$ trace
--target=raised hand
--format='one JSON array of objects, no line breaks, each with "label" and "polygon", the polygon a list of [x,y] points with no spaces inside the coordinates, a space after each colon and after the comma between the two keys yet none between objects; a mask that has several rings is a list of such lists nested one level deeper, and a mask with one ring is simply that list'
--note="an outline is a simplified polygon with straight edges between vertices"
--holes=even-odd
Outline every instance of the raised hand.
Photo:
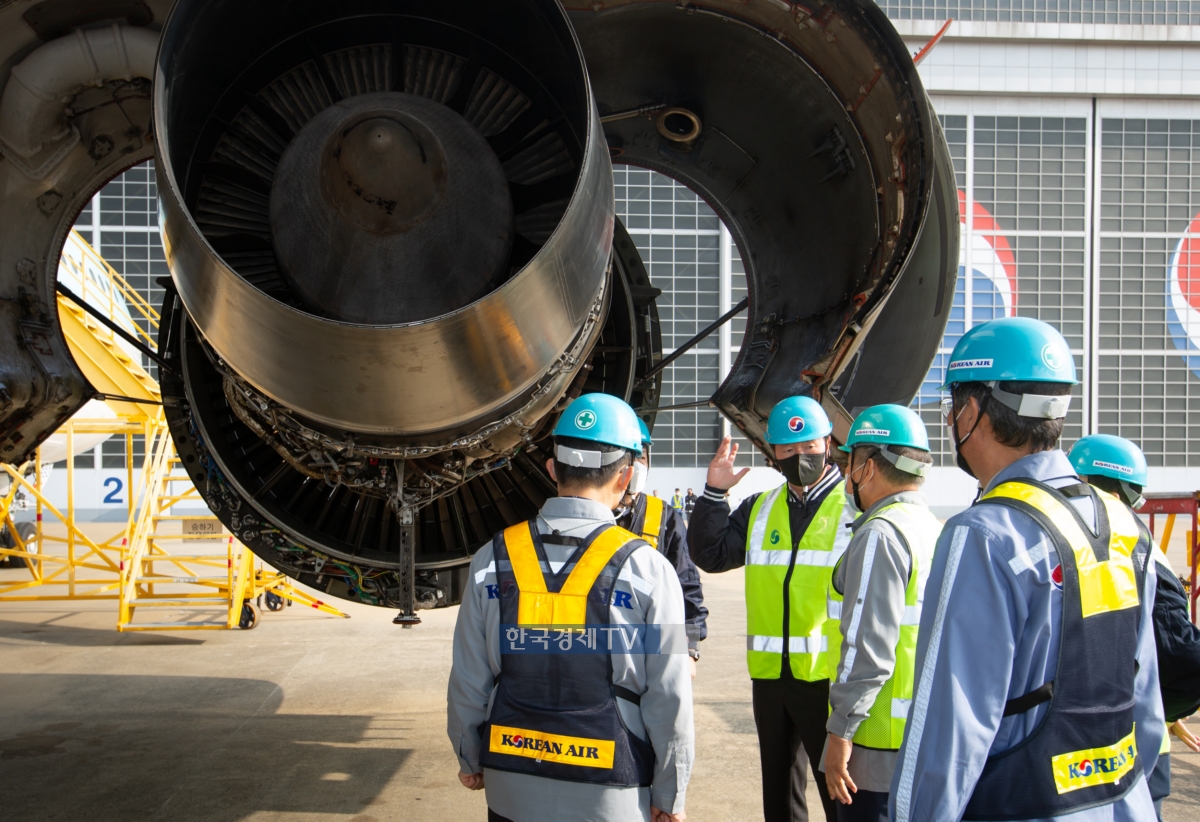
[{"label": "raised hand", "polygon": [[710,486],[724,490],[728,490],[735,485],[751,470],[748,466],[739,471],[735,469],[735,459],[738,452],[738,445],[732,442],[731,437],[725,436],[721,442],[716,454],[708,466],[706,482]]}]

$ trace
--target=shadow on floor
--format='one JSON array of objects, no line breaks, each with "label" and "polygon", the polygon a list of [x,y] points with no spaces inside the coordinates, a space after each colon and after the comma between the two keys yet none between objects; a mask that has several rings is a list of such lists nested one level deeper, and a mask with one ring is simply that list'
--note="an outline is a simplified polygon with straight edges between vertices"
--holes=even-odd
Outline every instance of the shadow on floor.
[{"label": "shadow on floor", "polygon": [[413,752],[405,744],[410,722],[392,717],[279,714],[283,694],[275,682],[217,677],[98,676],[38,674],[0,675],[0,787],[5,819],[85,819],[101,822],[132,819],[239,820],[261,811],[316,814],[356,814],[372,803]]},{"label": "shadow on floor", "polygon": [[0,641],[7,639],[38,643],[77,647],[134,646],[159,646],[202,645],[206,640],[177,635],[141,632],[120,633],[116,629],[115,605],[112,629],[97,629],[58,624],[0,620]]},{"label": "shadow on floor", "polygon": [[1200,755],[1178,752],[1180,745],[1176,742],[1176,750],[1171,757],[1171,784],[1172,792],[1164,804],[1163,817],[1166,822],[1200,819]]}]

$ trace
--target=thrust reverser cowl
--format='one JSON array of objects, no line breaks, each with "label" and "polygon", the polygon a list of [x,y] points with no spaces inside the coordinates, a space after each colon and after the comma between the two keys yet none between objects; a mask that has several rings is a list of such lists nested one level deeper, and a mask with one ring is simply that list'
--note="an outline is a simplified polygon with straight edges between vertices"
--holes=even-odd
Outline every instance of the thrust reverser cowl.
[{"label": "thrust reverser cowl", "polygon": [[583,48],[614,161],[649,167],[686,183],[716,210],[735,238],[745,265],[749,304],[739,355],[713,403],[765,451],[765,422],[776,401],[798,393],[840,398],[849,409],[885,402],[909,403],[932,361],[948,317],[957,273],[957,201],[948,149],[906,47],[878,5],[870,0],[604,0],[564,0]]}]

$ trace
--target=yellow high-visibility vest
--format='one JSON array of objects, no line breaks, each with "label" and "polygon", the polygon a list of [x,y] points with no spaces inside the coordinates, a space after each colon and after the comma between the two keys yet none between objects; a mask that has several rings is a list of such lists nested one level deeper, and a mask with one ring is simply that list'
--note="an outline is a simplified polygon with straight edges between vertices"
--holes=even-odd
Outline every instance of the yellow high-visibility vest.
[{"label": "yellow high-visibility vest", "polygon": [[780,679],[784,648],[784,587],[795,548],[795,561],[786,592],[788,606],[787,647],[791,673],[798,680],[817,681],[830,677],[827,667],[827,638],[824,632],[827,582],[834,567],[843,554],[852,534],[847,526],[856,518],[846,504],[843,480],[827,496],[796,545],[791,534],[786,485],[760,495],[753,505],[747,530],[745,584],[747,615],[747,663],[752,679]]},{"label": "yellow high-visibility vest", "polygon": [[[896,502],[880,509],[870,519],[884,519],[893,525],[904,539],[909,549],[911,563],[910,574],[905,596],[905,608],[896,650],[896,660],[892,675],[879,691],[866,719],[860,724],[853,738],[853,743],[866,747],[887,750],[898,750],[903,740],[909,708],[913,697],[917,640],[925,588],[937,540],[943,526],[926,506],[910,503]],[[831,679],[837,677],[842,643],[843,596],[834,587],[831,573],[828,588],[826,633],[829,638],[829,654],[828,667]]]}]

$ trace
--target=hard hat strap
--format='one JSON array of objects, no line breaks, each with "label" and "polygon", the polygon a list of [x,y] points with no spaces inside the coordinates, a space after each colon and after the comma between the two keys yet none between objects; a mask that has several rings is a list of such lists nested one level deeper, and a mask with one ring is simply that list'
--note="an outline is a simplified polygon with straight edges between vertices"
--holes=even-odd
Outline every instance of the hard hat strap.
[{"label": "hard hat strap", "polygon": [[878,446],[879,451],[882,456],[900,471],[917,476],[924,476],[927,465],[903,455],[893,453],[887,444]]},{"label": "hard hat strap", "polygon": [[556,445],[555,455],[558,461],[568,466],[590,468],[597,469],[614,463],[625,457],[627,452],[623,450],[608,452],[575,449],[560,445]]},{"label": "hard hat strap", "polygon": [[1046,419],[1060,419],[1066,416],[1070,406],[1071,395],[1014,394],[1000,389],[996,381],[985,383],[991,390],[992,396],[1002,404],[1016,412],[1019,416]]}]

